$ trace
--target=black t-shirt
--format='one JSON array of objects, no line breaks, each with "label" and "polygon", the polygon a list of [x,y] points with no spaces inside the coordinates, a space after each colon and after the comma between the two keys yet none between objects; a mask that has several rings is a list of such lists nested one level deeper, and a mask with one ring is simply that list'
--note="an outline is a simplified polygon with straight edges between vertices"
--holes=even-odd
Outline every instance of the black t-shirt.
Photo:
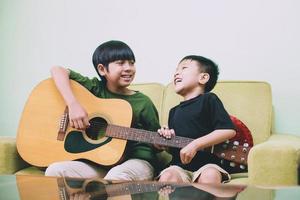
[{"label": "black t-shirt", "polygon": [[[212,93],[205,93],[186,101],[181,102],[181,103],[170,110],[168,123],[170,128],[175,130],[175,135],[185,137],[196,139],[203,136],[208,134],[217,129],[235,129],[230,117],[224,107],[221,101],[216,94]],[[170,164],[173,165],[177,165],[187,170],[194,171],[198,170],[201,167],[209,163],[213,163],[221,166],[219,158],[212,154],[203,151],[199,151],[192,160],[189,164],[185,165],[181,163],[180,158],[180,149],[176,148],[171,148],[170,153],[174,156]]]}]

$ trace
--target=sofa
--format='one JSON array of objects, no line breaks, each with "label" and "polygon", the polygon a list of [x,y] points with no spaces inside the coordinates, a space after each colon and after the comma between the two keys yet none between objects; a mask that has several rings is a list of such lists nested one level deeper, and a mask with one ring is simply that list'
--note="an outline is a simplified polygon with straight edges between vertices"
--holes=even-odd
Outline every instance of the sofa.
[{"label": "sofa", "polygon": [[[213,91],[219,96],[229,114],[235,116],[245,124],[251,132],[253,139],[254,145],[249,153],[248,160],[248,173],[244,173],[232,174],[232,181],[229,183],[235,183],[255,185],[294,185],[298,184],[299,178],[298,165],[299,167],[300,137],[289,134],[277,134],[272,132],[273,115],[272,110],[272,98],[271,85],[265,82],[253,81],[219,81]],[[168,112],[170,108],[178,104],[183,99],[174,92],[172,84],[164,85],[157,83],[146,83],[142,84],[133,84],[130,88],[142,92],[149,96],[154,103],[159,113],[161,126],[167,124],[168,118]],[[0,136],[0,174],[36,174],[43,175],[43,170],[30,165],[21,159],[17,151],[15,137],[10,137]],[[166,151],[159,154],[160,162],[166,165],[171,157]]]}]

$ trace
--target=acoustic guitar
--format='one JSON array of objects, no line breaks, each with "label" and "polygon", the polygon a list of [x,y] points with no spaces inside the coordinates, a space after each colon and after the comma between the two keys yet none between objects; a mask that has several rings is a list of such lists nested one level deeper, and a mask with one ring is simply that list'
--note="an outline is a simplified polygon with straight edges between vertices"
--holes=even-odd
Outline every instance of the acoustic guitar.
[{"label": "acoustic guitar", "polygon": [[[156,144],[173,147],[182,148],[194,139],[176,136],[171,139],[166,139],[160,136],[157,132],[153,132],[139,129],[130,128],[132,116],[132,109],[129,103],[124,100],[118,99],[103,99],[96,97],[78,83],[71,80],[71,87],[75,96],[87,111],[90,121],[90,127],[83,131],[76,130],[69,126],[68,115],[68,110],[62,97],[56,87],[52,79],[46,79],[37,85],[31,93],[25,105],[19,124],[17,136],[17,148],[19,153],[24,160],[33,165],[41,167],[45,167],[54,162],[69,160],[86,159],[104,166],[110,166],[119,162],[122,158],[126,146],[127,140]],[[247,165],[247,158],[250,147],[247,145],[236,144],[231,140],[226,142],[204,150],[212,153],[223,159],[245,166]]]}]

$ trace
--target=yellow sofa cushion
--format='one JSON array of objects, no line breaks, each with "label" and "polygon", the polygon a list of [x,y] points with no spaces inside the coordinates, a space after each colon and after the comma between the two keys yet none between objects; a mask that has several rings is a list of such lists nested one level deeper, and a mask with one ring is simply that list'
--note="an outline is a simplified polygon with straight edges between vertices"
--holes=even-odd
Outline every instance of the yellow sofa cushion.
[{"label": "yellow sofa cushion", "polygon": [[161,117],[162,108],[164,93],[164,85],[157,83],[141,83],[139,84],[134,84],[130,86],[130,89],[137,91],[139,91],[148,96],[153,102],[158,111],[160,119],[160,123],[161,121]]},{"label": "yellow sofa cushion", "polygon": [[24,168],[29,165],[22,160],[17,152],[15,138],[13,137],[1,137],[0,140],[0,174],[10,174],[14,173],[20,169],[20,168]]}]

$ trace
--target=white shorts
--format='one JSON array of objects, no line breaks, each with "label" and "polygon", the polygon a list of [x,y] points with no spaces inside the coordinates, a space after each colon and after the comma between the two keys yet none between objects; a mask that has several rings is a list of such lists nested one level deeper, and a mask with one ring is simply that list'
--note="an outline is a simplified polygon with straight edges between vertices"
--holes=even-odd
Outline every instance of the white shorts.
[{"label": "white shorts", "polygon": [[123,163],[114,167],[108,171],[108,172],[104,178],[104,179],[109,180],[128,180],[133,181],[148,180],[152,180],[154,176],[154,169],[150,163],[144,160],[138,159],[129,159]]},{"label": "white shorts", "polygon": [[186,170],[178,166],[174,165],[171,166],[167,168],[160,172],[159,177],[165,172],[171,169],[171,170],[175,170],[180,176],[184,183],[185,182],[195,182],[197,179],[205,169],[212,167],[216,169],[221,173],[222,177],[222,182],[228,182],[231,178],[230,174],[226,171],[217,165],[215,164],[207,164],[203,166],[196,171],[193,172],[191,171]]},{"label": "white shorts", "polygon": [[46,170],[45,175],[48,176],[64,177],[87,178],[100,178],[104,177],[104,179],[111,180],[152,180],[154,175],[154,169],[150,163],[144,160],[138,159],[130,159],[110,169],[106,175],[106,170],[97,165],[88,162],[78,161],[63,161],[54,163],[49,166]]}]

